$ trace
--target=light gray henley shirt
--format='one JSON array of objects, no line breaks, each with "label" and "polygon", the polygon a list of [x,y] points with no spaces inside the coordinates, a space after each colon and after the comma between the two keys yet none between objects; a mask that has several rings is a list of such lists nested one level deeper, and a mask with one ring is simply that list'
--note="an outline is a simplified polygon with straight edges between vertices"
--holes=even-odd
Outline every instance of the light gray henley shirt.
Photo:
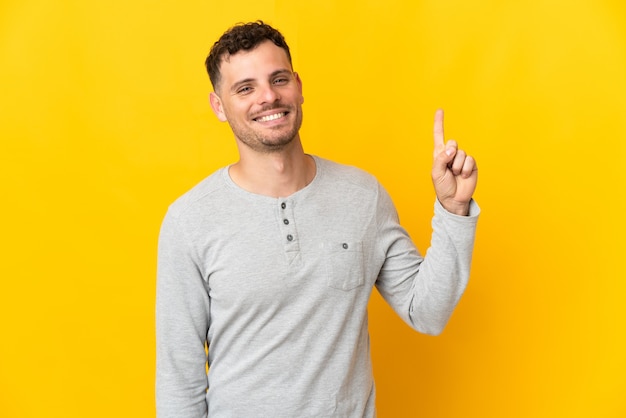
[{"label": "light gray henley shirt", "polygon": [[162,226],[159,240],[156,314],[157,336],[157,365],[156,394],[158,418],[234,417],[238,418],[375,417],[375,395],[368,335],[367,306],[373,286],[408,325],[422,333],[440,334],[466,286],[469,275],[475,230],[479,209],[472,200],[469,217],[452,215],[436,201],[431,246],[423,259],[400,224],[391,199],[374,177],[360,170],[315,157],[317,171],[314,180],[305,188],[283,199],[252,194],[235,185],[223,167],[171,204]]}]

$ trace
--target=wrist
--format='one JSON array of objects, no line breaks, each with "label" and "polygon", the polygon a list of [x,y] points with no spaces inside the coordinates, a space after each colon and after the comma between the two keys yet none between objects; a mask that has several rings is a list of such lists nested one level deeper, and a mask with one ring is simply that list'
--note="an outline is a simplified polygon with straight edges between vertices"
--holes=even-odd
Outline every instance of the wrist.
[{"label": "wrist", "polygon": [[460,216],[469,216],[470,204],[469,202],[441,202],[441,204],[445,210],[452,214]]}]

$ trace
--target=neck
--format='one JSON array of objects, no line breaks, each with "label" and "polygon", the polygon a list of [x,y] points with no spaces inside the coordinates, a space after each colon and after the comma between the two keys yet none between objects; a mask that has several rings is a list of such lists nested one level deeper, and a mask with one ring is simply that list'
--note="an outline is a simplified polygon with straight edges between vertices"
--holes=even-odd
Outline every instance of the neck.
[{"label": "neck", "polygon": [[262,153],[240,148],[240,160],[231,166],[229,172],[231,178],[238,186],[252,193],[274,197],[287,197],[305,187],[313,180],[316,170],[314,159],[305,154],[299,141],[292,146],[278,152]]}]

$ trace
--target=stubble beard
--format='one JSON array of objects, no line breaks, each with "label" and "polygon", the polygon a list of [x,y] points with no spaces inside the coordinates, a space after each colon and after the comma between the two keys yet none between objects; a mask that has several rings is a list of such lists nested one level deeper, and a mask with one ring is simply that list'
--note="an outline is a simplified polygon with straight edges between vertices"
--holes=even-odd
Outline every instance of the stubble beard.
[{"label": "stubble beard", "polygon": [[[278,136],[266,135],[248,128],[243,128],[230,124],[232,130],[235,136],[240,142],[254,151],[261,153],[273,153],[283,151],[297,137],[302,123],[302,111],[300,107],[289,110],[290,114],[295,113],[296,118],[292,126],[286,131]],[[285,127],[279,127],[275,129],[280,130],[286,129]]]}]

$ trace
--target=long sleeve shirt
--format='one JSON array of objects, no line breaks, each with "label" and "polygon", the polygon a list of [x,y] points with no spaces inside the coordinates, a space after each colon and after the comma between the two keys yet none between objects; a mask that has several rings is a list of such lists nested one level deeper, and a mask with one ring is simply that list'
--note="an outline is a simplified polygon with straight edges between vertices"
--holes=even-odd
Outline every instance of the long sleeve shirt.
[{"label": "long sleeve shirt", "polygon": [[159,418],[243,417],[301,418],[306,417],[375,417],[375,392],[369,346],[367,305],[374,286],[403,320],[417,331],[435,335],[442,331],[468,282],[478,209],[472,200],[469,217],[452,215],[435,202],[431,246],[423,258],[401,225],[390,197],[374,177],[358,169],[315,157],[317,172],[311,184],[290,196],[277,198],[253,194],[238,187],[228,176],[228,167],[217,171],[172,204],[163,222],[159,240],[156,316],[157,332],[157,412]]}]

